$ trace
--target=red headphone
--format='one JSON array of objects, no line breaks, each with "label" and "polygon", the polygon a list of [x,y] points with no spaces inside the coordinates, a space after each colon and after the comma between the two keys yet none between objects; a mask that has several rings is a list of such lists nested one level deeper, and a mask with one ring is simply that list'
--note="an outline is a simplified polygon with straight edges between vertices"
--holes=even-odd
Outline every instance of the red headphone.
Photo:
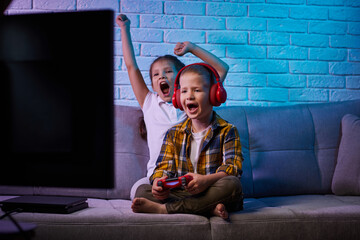
[{"label": "red headphone", "polygon": [[215,77],[216,83],[213,84],[210,89],[210,93],[209,95],[210,99],[210,103],[214,106],[219,106],[226,101],[227,95],[226,91],[221,82],[220,81],[220,77],[216,70],[211,66],[207,64],[203,63],[196,63],[185,66],[181,69],[180,70],[177,75],[175,79],[174,89],[174,93],[172,99],[173,106],[178,109],[183,110],[180,99],[180,94],[181,92],[179,86],[179,79],[182,71],[188,67],[194,65],[200,65],[206,67],[209,71],[211,75],[212,73]]}]

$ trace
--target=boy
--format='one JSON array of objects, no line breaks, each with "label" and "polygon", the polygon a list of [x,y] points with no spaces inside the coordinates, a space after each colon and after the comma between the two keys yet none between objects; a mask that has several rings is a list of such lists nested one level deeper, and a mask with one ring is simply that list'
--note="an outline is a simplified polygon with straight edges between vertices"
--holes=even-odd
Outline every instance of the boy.
[{"label": "boy", "polygon": [[[242,210],[243,199],[240,179],[243,158],[241,152],[240,140],[236,127],[221,119],[213,110],[213,95],[212,87],[220,82],[215,69],[205,64],[191,64],[180,70],[174,84],[180,83],[180,103],[188,117],[185,121],[168,130],[155,169],[150,178],[152,185],[146,184],[139,186],[132,204],[133,212],[158,213],[168,214],[173,213],[191,213],[209,216],[214,215],[228,220],[228,212]],[[157,185],[158,181],[172,175],[182,176],[186,174],[193,178],[184,189],[166,189]],[[214,84],[214,75],[218,82]]]}]

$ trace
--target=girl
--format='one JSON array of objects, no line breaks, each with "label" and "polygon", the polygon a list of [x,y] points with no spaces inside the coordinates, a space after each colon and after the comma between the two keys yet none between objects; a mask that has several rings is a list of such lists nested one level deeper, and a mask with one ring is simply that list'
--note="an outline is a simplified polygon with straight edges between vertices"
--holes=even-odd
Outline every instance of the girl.
[{"label": "girl", "polygon": [[[132,88],[136,98],[143,112],[146,129],[147,140],[150,158],[147,167],[147,177],[139,180],[132,188],[131,193],[131,199],[133,199],[137,187],[142,184],[149,184],[149,178],[152,174],[159,154],[166,131],[171,127],[185,120],[187,115],[183,112],[174,108],[171,103],[174,85],[174,81],[178,71],[185,65],[175,57],[167,55],[158,58],[150,65],[150,76],[153,92],[149,90],[140,71],[136,61],[130,34],[130,21],[126,15],[121,14],[116,18],[116,22],[121,29],[121,33],[123,56]],[[214,55],[193,43],[189,42],[177,43],[174,49],[174,54],[181,56],[189,52],[193,54],[214,67],[219,72],[221,82],[225,79],[229,66]]]}]

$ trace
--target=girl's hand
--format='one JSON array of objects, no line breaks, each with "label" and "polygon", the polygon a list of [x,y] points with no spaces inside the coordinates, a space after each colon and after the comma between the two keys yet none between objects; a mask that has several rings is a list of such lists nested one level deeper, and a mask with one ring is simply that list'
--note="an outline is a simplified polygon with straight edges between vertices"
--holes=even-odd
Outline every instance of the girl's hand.
[{"label": "girl's hand", "polygon": [[157,186],[157,182],[161,179],[166,179],[167,177],[165,176],[161,178],[156,178],[153,183],[152,188],[152,193],[154,197],[160,200],[164,200],[168,198],[170,193],[170,189],[166,189],[166,191],[163,187]]},{"label": "girl's hand", "polygon": [[192,173],[188,173],[185,175],[189,175],[193,177],[193,179],[189,182],[185,188],[190,194],[194,195],[200,193],[204,191],[209,187],[211,183],[208,181],[207,180],[205,175],[203,175]]},{"label": "girl's hand", "polygon": [[124,28],[125,27],[129,28],[130,27],[130,23],[131,23],[129,19],[128,19],[126,15],[122,14],[118,15],[116,18],[116,22],[120,28]]},{"label": "girl's hand", "polygon": [[185,42],[178,42],[175,47],[174,50],[174,54],[178,56],[182,56],[187,53],[190,52],[193,46],[193,43],[187,41]]}]

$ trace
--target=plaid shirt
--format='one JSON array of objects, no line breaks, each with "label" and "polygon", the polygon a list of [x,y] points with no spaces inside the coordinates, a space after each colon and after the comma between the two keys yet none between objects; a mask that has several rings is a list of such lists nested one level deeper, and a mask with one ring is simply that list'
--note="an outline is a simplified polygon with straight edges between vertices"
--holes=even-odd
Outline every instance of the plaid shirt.
[{"label": "plaid shirt", "polygon": [[[240,178],[243,158],[241,151],[241,147],[239,135],[235,126],[227,122],[214,112],[213,113],[213,120],[209,129],[205,136],[198,162],[197,171],[199,174],[206,175],[222,171],[227,173],[229,175],[234,175]],[[164,139],[160,154],[157,160],[156,167],[150,179],[152,183],[155,178],[160,178],[164,176],[174,177],[177,176],[182,176],[189,172],[194,172],[194,168],[190,160],[191,132],[191,120],[188,118],[183,122],[169,129]]]}]

